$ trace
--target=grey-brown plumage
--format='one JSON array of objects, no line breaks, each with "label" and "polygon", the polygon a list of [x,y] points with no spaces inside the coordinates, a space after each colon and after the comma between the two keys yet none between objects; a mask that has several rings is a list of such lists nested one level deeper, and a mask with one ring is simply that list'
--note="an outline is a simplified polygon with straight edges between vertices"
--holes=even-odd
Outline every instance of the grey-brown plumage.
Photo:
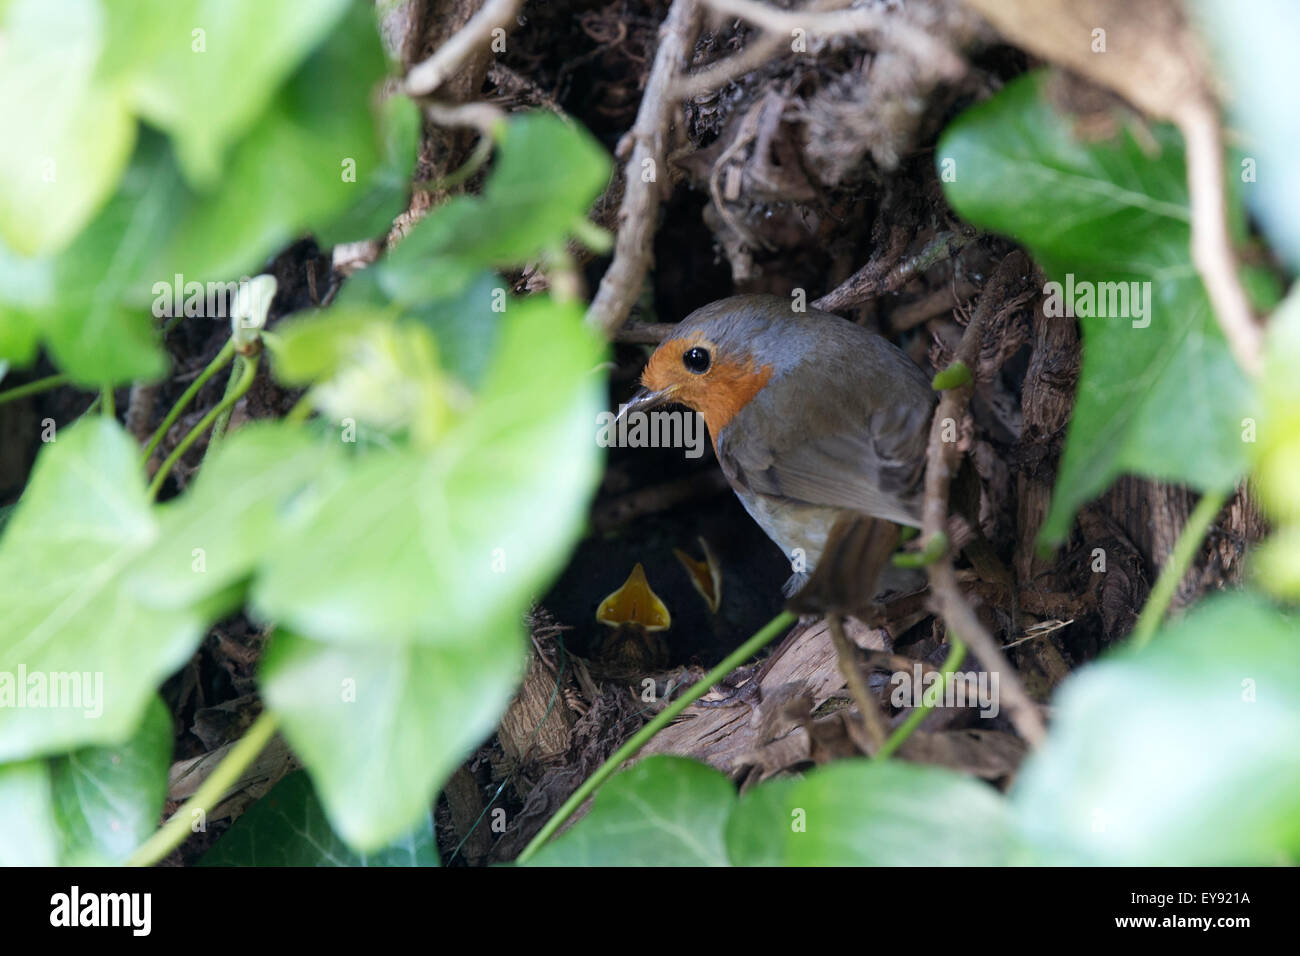
[{"label": "grey-brown plumage", "polygon": [[[702,411],[710,429],[721,468],[747,510],[799,569],[815,567],[835,519],[847,511],[919,527],[921,487],[929,425],[937,399],[925,374],[901,351],[882,337],[840,317],[816,310],[794,312],[788,299],[765,295],[746,295],[724,299],[701,308],[682,321],[651,358],[642,380],[646,388],[638,400],[646,407],[674,400]],[[699,371],[700,362],[699,349],[708,355],[708,367]]]},{"label": "grey-brown plumage", "polygon": [[837,511],[851,510],[911,526],[920,526],[920,494],[929,424],[937,398],[924,374],[903,352],[882,337],[842,318],[816,310],[794,313],[788,301],[774,296],[740,296],[714,303],[686,318],[677,334],[699,329],[722,350],[737,345],[757,352],[764,361],[774,350],[783,356],[769,382],[714,438],[722,470],[749,511],[786,553],[802,547],[811,568],[820,556],[821,546]]}]

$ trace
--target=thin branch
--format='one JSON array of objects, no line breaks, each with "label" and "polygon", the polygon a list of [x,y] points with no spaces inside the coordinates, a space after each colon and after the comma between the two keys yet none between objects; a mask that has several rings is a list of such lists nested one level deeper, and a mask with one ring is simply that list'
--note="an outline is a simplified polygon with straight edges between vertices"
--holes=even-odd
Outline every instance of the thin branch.
[{"label": "thin branch", "polygon": [[857,661],[856,647],[848,638],[844,631],[842,618],[837,612],[826,615],[830,637],[838,658],[839,667],[862,717],[864,727],[871,746],[872,755],[878,752],[885,744],[888,733],[888,727],[870,690]]},{"label": "thin branch", "polygon": [[[985,667],[998,672],[1007,713],[1023,739],[1036,747],[1046,734],[1036,704],[1029,698],[994,637],[984,627],[958,585],[950,553],[946,553],[927,567],[937,609],[951,630],[969,646]],[[961,421],[973,391],[973,381],[943,393],[934,415],[929,438],[923,505],[923,542],[947,533],[949,487],[960,462],[958,443],[943,441],[944,421]],[[984,331],[1016,277],[1031,267],[1021,252],[1014,252],[1002,261],[984,291],[953,358],[961,362],[974,371],[977,367]]]},{"label": "thin branch", "polygon": [[693,98],[720,88],[769,62],[780,53],[788,49],[788,38],[776,32],[762,32],[748,43],[743,50],[724,59],[711,64],[699,72],[681,77],[675,81],[668,97],[674,101]]},{"label": "thin branch", "polygon": [[1178,123],[1186,144],[1187,173],[1191,214],[1191,247],[1193,259],[1204,284],[1220,326],[1237,361],[1249,375],[1258,375],[1262,367],[1263,333],[1239,280],[1238,262],[1229,237],[1226,215],[1223,144],[1217,111],[1212,103],[1199,100],[1195,106],[1185,110]]},{"label": "thin branch", "polygon": [[658,344],[677,328],[676,323],[639,323],[619,328],[613,335],[613,341],[635,344]]},{"label": "thin branch", "polygon": [[838,3],[827,9],[784,10],[751,0],[703,0],[707,5],[718,12],[742,18],[762,28],[765,32],[779,34],[787,41],[796,30],[822,37],[851,34],[877,33],[890,45],[904,50],[919,62],[931,67],[941,76],[957,79],[965,70],[961,58],[945,45],[885,7],[847,9],[835,9],[848,4]]},{"label": "thin branch", "polygon": [[470,128],[478,130],[488,139],[495,138],[505,120],[505,113],[494,105],[484,102],[472,102],[460,104],[451,104],[435,102],[425,102],[422,107],[428,120],[438,126]]},{"label": "thin branch", "polygon": [[798,28],[812,34],[827,36],[849,33],[878,32],[887,34],[925,60],[936,64],[943,75],[957,77],[962,71],[961,61],[946,47],[915,28],[892,17],[881,16],[882,11],[855,10],[838,16],[818,16],[834,13],[849,5],[852,0],[814,0],[800,11],[784,11],[747,0],[703,0],[715,11],[747,20],[763,30],[743,50],[696,73],[678,78],[669,95],[675,100],[692,98],[719,88],[764,65],[778,55],[789,51],[793,30]]},{"label": "thin branch", "polygon": [[413,67],[407,74],[404,85],[405,92],[412,97],[427,96],[439,88],[474,52],[477,47],[488,45],[493,30],[505,27],[513,22],[522,4],[522,0],[487,0],[484,4],[465,25],[437,49],[430,57]]},{"label": "thin branch", "polygon": [[588,310],[585,321],[608,336],[624,324],[639,293],[651,261],[653,236],[657,222],[660,193],[659,178],[669,176],[665,155],[665,141],[675,102],[668,94],[674,80],[686,65],[698,30],[699,12],[696,0],[674,0],[660,31],[660,39],[636,120],[629,134],[633,147],[624,172],[625,186],[613,259]]},{"label": "thin branch", "polygon": [[885,256],[873,259],[829,293],[813,302],[813,307],[827,311],[835,311],[858,305],[884,293],[896,291],[914,276],[947,259],[981,234],[978,230],[964,229],[939,233],[919,253],[899,261],[885,273],[884,269],[893,258],[888,249]]}]

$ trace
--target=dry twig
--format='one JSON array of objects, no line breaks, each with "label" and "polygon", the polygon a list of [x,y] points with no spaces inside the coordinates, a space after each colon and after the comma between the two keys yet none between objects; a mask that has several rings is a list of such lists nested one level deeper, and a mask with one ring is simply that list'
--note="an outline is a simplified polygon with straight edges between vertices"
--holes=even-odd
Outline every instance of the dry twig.
[{"label": "dry twig", "polygon": [[1217,109],[1212,102],[1198,100],[1177,119],[1178,125],[1185,140],[1191,221],[1191,252],[1226,340],[1238,363],[1252,376],[1261,372],[1264,341],[1263,329],[1255,317],[1238,276],[1238,261],[1229,236],[1226,214],[1224,167],[1224,148]]},{"label": "dry twig", "polygon": [[840,35],[871,33],[879,34],[888,45],[900,48],[913,55],[918,62],[929,64],[938,75],[956,78],[962,75],[964,68],[961,58],[945,45],[891,11],[887,7],[873,8],[839,9],[848,3],[835,3],[822,10],[814,6],[801,10],[784,10],[751,0],[703,0],[707,5],[718,12],[742,18],[760,27],[767,33],[780,35],[785,43],[796,29],[808,34],[825,37]]},{"label": "dry twig", "polygon": [[814,308],[830,311],[845,309],[866,302],[878,295],[898,290],[911,278],[952,255],[981,234],[976,229],[964,229],[960,231],[943,232],[933,238],[920,252],[906,259],[899,259],[902,249],[895,251],[893,241],[883,255],[875,257],[853,275],[827,294],[812,303]]},{"label": "dry twig", "polygon": [[617,237],[612,261],[587,312],[586,321],[608,336],[624,324],[640,290],[650,264],[660,196],[659,177],[668,175],[665,153],[665,141],[675,102],[668,94],[675,78],[685,67],[698,30],[699,10],[695,0],[674,0],[660,31],[659,43],[634,126],[630,132],[631,152],[625,168],[625,190],[618,218]]},{"label": "dry twig", "polygon": [[870,754],[874,754],[884,745],[888,735],[888,728],[857,662],[857,649],[847,637],[843,627],[843,620],[838,613],[830,613],[826,617],[832,642],[835,649],[841,672],[848,686],[851,695],[859,710],[870,746]]},{"label": "dry twig", "polygon": [[486,0],[481,9],[460,29],[428,58],[415,66],[408,72],[404,85],[405,92],[412,97],[426,96],[437,90],[474,52],[477,47],[488,43],[493,31],[505,27],[513,21],[522,5],[523,0]]},{"label": "dry twig", "polygon": [[613,335],[614,341],[632,344],[652,344],[657,345],[677,328],[676,323],[641,323],[619,328]]},{"label": "dry twig", "polygon": [[[929,565],[928,574],[938,611],[952,630],[969,645],[985,667],[998,670],[1008,715],[1021,735],[1031,746],[1040,743],[1046,733],[1036,704],[1030,699],[993,636],[986,630],[959,588],[950,553]],[[959,465],[960,453],[957,443],[943,441],[944,421],[961,421],[974,387],[971,383],[944,392],[933,417],[928,447],[923,504],[923,540],[928,541],[947,530],[949,487]],[[1015,252],[1002,261],[983,293],[954,356],[974,372],[978,363],[983,333],[1016,277],[1031,268],[1023,253]]]}]

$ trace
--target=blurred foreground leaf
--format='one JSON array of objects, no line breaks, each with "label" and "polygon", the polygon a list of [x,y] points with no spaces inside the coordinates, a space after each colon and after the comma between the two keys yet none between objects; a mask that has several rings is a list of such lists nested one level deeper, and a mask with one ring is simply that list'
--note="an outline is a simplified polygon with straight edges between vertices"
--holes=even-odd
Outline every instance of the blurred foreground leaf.
[{"label": "blurred foreground leaf", "polygon": [[355,853],[331,830],[305,772],[298,771],[288,775],[240,817],[202,858],[201,866],[436,866],[438,862],[432,812],[426,812],[416,828],[384,848],[371,854]]},{"label": "blurred foreground leaf", "polygon": [[507,608],[520,613],[560,565],[581,530],[581,519],[598,473],[601,452],[595,441],[595,420],[604,402],[602,377],[594,371],[603,347],[583,325],[579,309],[538,298],[513,303],[503,325],[499,350],[473,405],[427,455],[414,448],[358,459],[344,477],[324,492],[314,511],[298,514],[270,549],[252,597],[263,615],[316,640],[347,644],[461,643],[477,632],[487,617]]},{"label": "blurred foreground leaf", "polygon": [[[198,608],[159,609],[142,604],[124,584],[125,573],[156,541],[160,530],[147,500],[135,442],[114,422],[97,416],[63,430],[38,458],[29,484],[0,541],[0,579],[6,582],[5,621],[0,633],[0,760],[11,760],[93,744],[117,744],[134,732],[159,683],[189,657],[201,637],[205,614]],[[33,697],[39,687],[46,690],[40,701]]]},{"label": "blurred foreground leaf", "polygon": [[1123,649],[1067,678],[1055,698],[1055,716],[1048,742],[1022,767],[1011,801],[1020,826],[1044,862],[1117,865],[1269,865],[1300,860],[1300,692],[1291,676],[1300,666],[1300,622],[1249,595],[1212,598],[1166,629],[1141,650]]},{"label": "blurred foreground leaf", "polygon": [[528,864],[534,866],[724,866],[728,864],[724,835],[727,819],[736,803],[735,789],[725,775],[695,760],[652,755],[611,779],[598,793],[589,813],[569,830],[542,849]]},{"label": "blurred foreground leaf", "polygon": [[263,660],[259,680],[267,702],[281,716],[284,735],[306,765],[335,830],[354,848],[373,851],[401,835],[427,815],[438,790],[449,775],[494,728],[522,676],[524,637],[521,617],[499,616],[482,621],[475,633],[456,646],[378,645],[341,647],[313,642],[282,630],[276,632]]},{"label": "blurred foreground leaf", "polygon": [[1012,857],[1011,824],[1004,799],[991,786],[948,770],[895,761],[841,760],[812,772],[796,783],[779,780],[762,784],[743,798],[728,824],[727,845],[732,860],[736,865],[865,866],[988,866],[1009,863]]}]

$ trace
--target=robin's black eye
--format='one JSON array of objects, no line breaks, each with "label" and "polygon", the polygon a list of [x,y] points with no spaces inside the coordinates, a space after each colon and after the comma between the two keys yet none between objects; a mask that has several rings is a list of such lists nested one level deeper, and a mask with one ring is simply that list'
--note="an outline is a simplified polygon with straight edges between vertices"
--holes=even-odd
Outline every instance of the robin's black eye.
[{"label": "robin's black eye", "polygon": [[706,349],[699,347],[694,347],[683,353],[683,364],[691,373],[701,374],[707,371],[710,366],[711,360],[710,353]]}]

